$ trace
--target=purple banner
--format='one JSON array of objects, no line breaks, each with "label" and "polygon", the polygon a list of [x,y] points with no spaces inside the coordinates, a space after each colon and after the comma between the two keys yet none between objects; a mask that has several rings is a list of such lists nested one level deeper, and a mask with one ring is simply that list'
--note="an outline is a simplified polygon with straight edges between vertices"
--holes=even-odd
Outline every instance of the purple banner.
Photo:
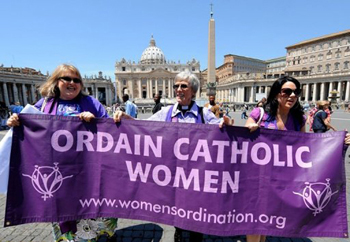
[{"label": "purple banner", "polygon": [[330,132],[323,134],[315,134],[261,129],[253,133],[242,127],[226,127],[221,130],[215,125],[192,124],[123,120],[121,124],[115,124],[112,119],[97,119],[88,124],[75,117],[21,114],[21,126],[14,129],[5,220],[5,226],[34,222],[68,221],[85,218],[114,217],[144,220],[162,223],[209,234],[224,236],[247,234],[259,234],[294,237],[308,236],[315,237],[348,237],[345,189],[344,143],[345,132]]}]

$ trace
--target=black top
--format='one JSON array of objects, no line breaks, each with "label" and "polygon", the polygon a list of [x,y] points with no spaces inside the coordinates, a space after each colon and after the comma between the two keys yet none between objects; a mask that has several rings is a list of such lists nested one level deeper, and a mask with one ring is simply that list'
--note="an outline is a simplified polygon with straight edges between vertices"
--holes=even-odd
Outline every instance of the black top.
[{"label": "black top", "polygon": [[315,113],[313,122],[312,127],[313,130],[320,130],[327,131],[327,127],[324,122],[324,121],[327,117],[327,113],[325,111],[321,110],[320,110]]},{"label": "black top", "polygon": [[161,109],[164,105],[163,104],[159,102],[160,103],[156,103],[152,110],[153,115],[154,114],[160,110],[161,110]]}]

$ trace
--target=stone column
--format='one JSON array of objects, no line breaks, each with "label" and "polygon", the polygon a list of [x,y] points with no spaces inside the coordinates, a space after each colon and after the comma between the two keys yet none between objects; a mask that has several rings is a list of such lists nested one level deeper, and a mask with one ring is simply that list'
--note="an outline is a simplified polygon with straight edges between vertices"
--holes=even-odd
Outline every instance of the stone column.
[{"label": "stone column", "polygon": [[333,82],[330,82],[329,85],[329,91],[333,91],[334,86],[333,88]]},{"label": "stone column", "polygon": [[121,101],[123,93],[122,92],[122,88],[121,81],[119,80],[117,80],[117,95]]},{"label": "stone column", "polygon": [[154,80],[150,79],[150,98],[153,98],[153,81]]},{"label": "stone column", "polygon": [[158,91],[158,79],[155,79],[155,94],[156,94],[160,93]]},{"label": "stone column", "polygon": [[150,97],[150,90],[149,92],[150,88],[150,82],[149,84],[150,80],[148,78],[146,81],[146,90],[147,94],[146,92],[146,98],[149,99]]},{"label": "stone column", "polygon": [[320,98],[320,100],[324,100],[325,99],[324,95],[325,97],[325,92],[324,94],[325,90],[325,83],[321,83]]},{"label": "stone column", "polygon": [[254,97],[254,90],[255,92],[254,88],[255,90],[254,86],[249,87],[251,88],[249,102],[255,102]]},{"label": "stone column", "polygon": [[10,105],[9,99],[7,85],[5,81],[3,84],[4,96],[4,100],[7,107],[11,106]]},{"label": "stone column", "polygon": [[37,101],[35,95],[35,85],[31,85],[31,89],[30,87],[31,91],[30,89],[31,92],[32,102],[36,102]]},{"label": "stone column", "polygon": [[138,96],[141,100],[142,96],[142,86],[141,79],[139,79],[138,82]]},{"label": "stone column", "polygon": [[28,103],[27,95],[26,91],[26,87],[25,84],[22,84],[22,88],[23,102],[23,106],[27,105]]},{"label": "stone column", "polygon": [[172,84],[171,86],[172,83],[170,79],[168,79],[168,98],[172,98],[171,89],[171,88]]},{"label": "stone column", "polygon": [[166,93],[166,83],[165,79],[163,79],[162,84],[162,97],[163,95],[165,99]]},{"label": "stone column", "polygon": [[14,97],[15,104],[17,102],[19,102],[18,91],[16,84],[17,83],[12,83],[13,87]]},{"label": "stone column", "polygon": [[316,97],[317,87],[317,83],[314,83],[313,87],[313,91],[312,102],[316,102]]},{"label": "stone column", "polygon": [[350,89],[350,81],[347,81],[346,85],[346,89],[345,100],[347,103],[349,101]]},{"label": "stone column", "polygon": [[94,87],[94,94],[96,95],[94,95],[97,100],[99,100],[98,97],[98,88],[95,82]]},{"label": "stone column", "polygon": [[338,99],[337,97],[337,102],[340,102],[341,100],[341,98],[342,94],[341,96],[342,91],[341,86],[342,82],[340,81],[339,80],[337,89],[339,97]]},{"label": "stone column", "polygon": [[306,84],[305,93],[305,101],[308,102],[309,100],[309,88],[310,88],[309,84],[310,83]]}]

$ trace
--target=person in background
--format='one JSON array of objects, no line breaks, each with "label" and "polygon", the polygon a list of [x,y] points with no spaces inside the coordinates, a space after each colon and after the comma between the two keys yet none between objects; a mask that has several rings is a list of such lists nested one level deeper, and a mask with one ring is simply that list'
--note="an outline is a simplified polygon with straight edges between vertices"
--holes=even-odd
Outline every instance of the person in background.
[{"label": "person in background", "polygon": [[[64,116],[76,116],[85,122],[89,122],[96,117],[107,118],[108,114],[103,106],[99,101],[92,97],[87,95],[84,91],[84,84],[79,70],[75,66],[64,64],[60,64],[44,84],[40,88],[40,92],[43,97],[34,106],[46,114]],[[117,226],[117,218],[102,218],[100,219],[83,219],[75,221],[70,221],[53,223],[53,229],[54,241],[68,241],[87,242],[106,241],[113,236]],[[20,120],[18,114],[13,113],[6,124],[11,127],[20,125]],[[71,199],[68,193],[66,199]]]},{"label": "person in background", "polygon": [[135,102],[136,101],[132,101],[133,106],[134,104],[135,110],[135,118],[137,118],[138,114],[138,107]]},{"label": "person in background", "polygon": [[161,102],[161,95],[157,94],[154,95],[154,100],[155,104],[152,110],[152,114],[154,114],[160,110],[162,110],[160,109],[164,106]]},{"label": "person in background", "polygon": [[248,107],[245,103],[242,109],[241,119],[247,119],[248,117],[247,113],[248,109]]},{"label": "person in background", "polygon": [[264,103],[265,104],[267,100],[264,96],[257,104],[256,107],[263,107]]},{"label": "person in background", "polygon": [[336,130],[330,123],[330,118],[328,118],[328,115],[326,111],[329,107],[329,102],[327,101],[319,101],[318,104],[318,111],[314,114],[312,128],[315,134],[316,133],[323,133],[330,129],[332,129],[333,131],[337,131]]},{"label": "person in background", "polygon": [[136,111],[135,107],[131,101],[129,100],[129,96],[128,94],[124,94],[122,97],[124,104],[125,102],[125,107],[126,113],[134,118],[136,118]]},{"label": "person in background", "polygon": [[[251,113],[245,125],[252,132],[259,128],[258,127],[279,130],[292,130],[301,132],[305,132],[305,127],[306,119],[303,111],[303,107],[299,104],[298,98],[301,93],[301,87],[299,81],[292,77],[284,76],[275,81],[272,86],[266,103],[263,107],[264,113],[261,122],[258,124],[260,116],[260,108],[256,107]],[[267,236],[263,235],[247,235],[247,242],[265,242]],[[345,140],[344,139],[345,144],[350,144],[350,134],[347,134]]]},{"label": "person in background", "polygon": [[[199,87],[200,83],[199,79],[195,75],[188,71],[184,71],[177,74],[175,78],[173,87],[176,94],[176,101],[175,105],[171,105],[164,107],[146,120],[171,122],[190,123],[217,124],[220,128],[224,125],[230,125],[231,119],[225,116],[221,119],[216,118],[214,114],[206,107],[202,108],[197,105],[195,101],[196,93]],[[189,232],[189,242],[202,242],[204,236],[200,233],[175,227],[174,242],[179,242],[184,241],[182,235],[184,231]],[[129,115],[118,110],[113,117],[115,122],[119,122],[123,119],[134,119]]]},{"label": "person in background", "polygon": [[225,112],[223,104],[223,102],[219,102],[219,118],[222,118],[223,117]]},{"label": "person in background", "polygon": [[9,116],[9,111],[10,111],[8,107],[6,106],[5,102],[0,102],[0,126],[1,130],[5,130],[9,129],[7,125],[7,123]]},{"label": "person in background", "polygon": [[220,116],[219,106],[217,105],[215,101],[215,97],[214,95],[210,95],[209,98],[209,103],[206,103],[204,106],[204,107],[209,109],[218,119]]}]

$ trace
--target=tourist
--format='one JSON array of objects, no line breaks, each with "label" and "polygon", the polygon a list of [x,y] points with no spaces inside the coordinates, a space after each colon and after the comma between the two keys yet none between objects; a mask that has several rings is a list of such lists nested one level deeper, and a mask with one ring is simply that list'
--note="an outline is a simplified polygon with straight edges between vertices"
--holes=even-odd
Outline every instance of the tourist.
[{"label": "tourist", "polygon": [[159,94],[155,94],[153,99],[154,99],[155,104],[152,110],[152,114],[154,114],[160,110],[162,110],[160,109],[164,106],[161,102],[161,95]]},{"label": "tourist", "polygon": [[[221,119],[216,118],[214,114],[207,108],[202,108],[198,106],[194,100],[196,96],[196,93],[199,87],[200,83],[197,77],[189,71],[184,71],[177,74],[174,80],[174,84],[173,88],[176,93],[176,101],[175,105],[170,105],[161,109],[161,110],[151,116],[148,120],[171,122],[194,123],[219,124],[219,128],[223,126],[223,124],[229,125],[231,121],[228,117],[225,116]],[[201,242],[203,238],[202,234],[197,232],[189,231],[189,241],[194,242]],[[117,111],[114,115],[115,122],[120,122],[122,118],[131,119],[133,118],[122,111]],[[174,242],[183,241],[182,235],[183,229],[176,228],[174,238]]]},{"label": "tourist", "polygon": [[312,128],[315,134],[316,133],[323,133],[330,129],[332,129],[333,131],[337,131],[336,130],[330,123],[330,119],[326,111],[329,107],[329,102],[327,101],[319,101],[318,104],[318,111],[314,114]]},{"label": "tourist", "polygon": [[247,113],[248,109],[248,108],[247,104],[244,104],[243,108],[242,106],[242,110],[241,119],[247,119],[248,117]]},{"label": "tourist", "polygon": [[125,104],[125,111],[126,113],[134,118],[136,118],[136,112],[135,105],[133,105],[133,103],[129,100],[129,96],[128,94],[124,94],[122,97],[123,101]]},{"label": "tourist", "polygon": [[[47,114],[63,116],[78,116],[82,121],[89,122],[96,117],[108,117],[108,114],[102,104],[94,98],[84,93],[84,84],[80,73],[78,69],[71,65],[63,64],[58,66],[48,79],[40,88],[40,93],[44,98],[40,99],[35,105],[35,107]],[[96,241],[100,239],[105,241],[114,234],[117,223],[117,218],[108,218],[101,220],[96,220],[84,219],[76,221],[69,221],[57,223],[53,223],[54,241],[77,241],[81,242],[93,239]],[[9,127],[18,126],[20,122],[18,114],[13,114],[9,119],[7,123]],[[84,231],[85,227],[93,222],[95,231],[90,231],[89,235]],[[92,233],[97,237],[90,238]],[[67,193],[67,199],[70,199],[70,195]]]},{"label": "tourist", "polygon": [[209,98],[209,103],[207,103],[203,106],[209,109],[218,119],[220,116],[219,106],[217,105],[215,101],[215,97],[214,95],[210,95]]},{"label": "tourist", "polygon": [[[284,76],[275,81],[272,86],[266,103],[263,107],[264,112],[261,117],[261,109],[257,107],[251,112],[250,116],[246,122],[245,126],[249,128],[251,132],[255,131],[258,127],[280,130],[292,130],[301,132],[305,132],[305,125],[306,119],[304,115],[303,108],[299,103],[298,98],[301,93],[301,87],[299,81],[292,77]],[[266,239],[266,235],[247,235],[247,242],[264,242]],[[350,136],[348,133],[345,140],[345,144],[350,144]]]},{"label": "tourist", "polygon": [[267,100],[264,96],[257,104],[256,107],[263,107],[264,103],[265,104]]}]

